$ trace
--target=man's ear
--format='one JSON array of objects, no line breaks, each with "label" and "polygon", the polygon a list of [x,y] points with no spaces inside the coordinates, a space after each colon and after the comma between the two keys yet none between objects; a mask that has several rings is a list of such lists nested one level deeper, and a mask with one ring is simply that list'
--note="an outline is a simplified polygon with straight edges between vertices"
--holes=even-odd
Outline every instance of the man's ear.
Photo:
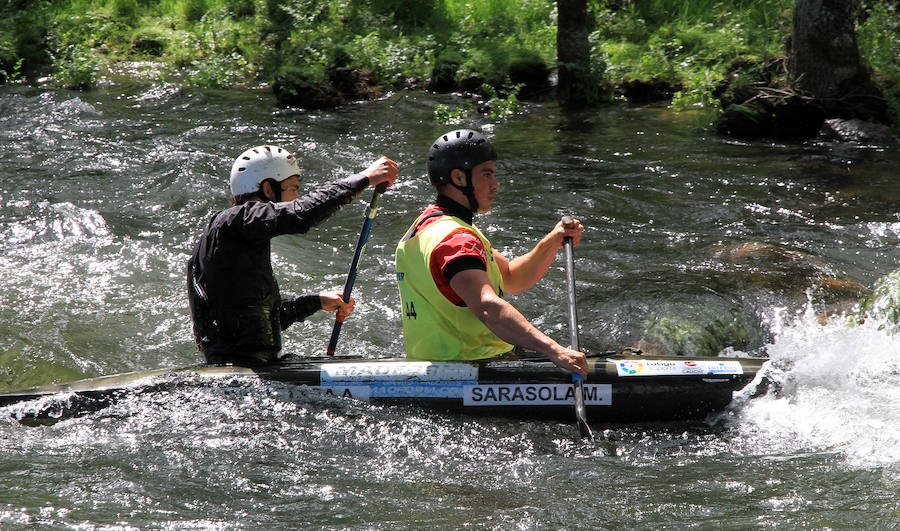
[{"label": "man's ear", "polygon": [[453,169],[450,174],[450,180],[455,184],[460,187],[465,187],[467,183],[466,175],[464,171],[460,169]]},{"label": "man's ear", "polygon": [[273,200],[274,196],[275,196],[274,191],[272,187],[271,181],[266,180],[261,183],[260,190],[264,199]]}]

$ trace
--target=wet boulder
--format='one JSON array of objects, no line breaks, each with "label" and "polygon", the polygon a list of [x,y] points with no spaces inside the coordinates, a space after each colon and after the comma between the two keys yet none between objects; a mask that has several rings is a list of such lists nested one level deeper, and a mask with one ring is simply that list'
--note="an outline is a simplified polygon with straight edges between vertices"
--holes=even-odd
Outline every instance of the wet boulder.
[{"label": "wet boulder", "polygon": [[823,110],[818,106],[796,95],[769,95],[771,96],[728,105],[715,122],[716,132],[721,135],[747,139],[754,139],[767,137],[785,139],[803,139],[815,136],[821,128],[825,118]]},{"label": "wet boulder", "polygon": [[346,100],[353,101],[359,101],[375,99],[382,97],[385,93],[384,88],[378,85],[370,71],[343,66],[335,68],[329,72],[329,79],[332,85]]},{"label": "wet boulder", "polygon": [[875,284],[871,294],[859,301],[859,316],[860,320],[875,319],[894,333],[900,332],[900,268],[878,280]]},{"label": "wet boulder", "polygon": [[324,69],[312,67],[283,66],[277,73],[273,81],[272,88],[278,104],[284,107],[299,107],[307,109],[332,109],[351,102],[378,98],[385,94],[385,89],[377,84],[371,72],[352,66],[352,58],[341,48],[334,52],[330,67]]},{"label": "wet boulder", "polygon": [[823,138],[836,140],[844,142],[852,142],[864,144],[873,144],[883,146],[900,144],[900,141],[889,126],[865,121],[858,119],[848,119],[833,118],[825,121],[820,133]]}]

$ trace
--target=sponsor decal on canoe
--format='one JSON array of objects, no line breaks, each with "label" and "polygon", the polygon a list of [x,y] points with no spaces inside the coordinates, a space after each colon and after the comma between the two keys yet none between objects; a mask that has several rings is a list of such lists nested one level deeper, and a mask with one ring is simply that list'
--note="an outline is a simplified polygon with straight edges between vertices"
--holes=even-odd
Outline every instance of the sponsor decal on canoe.
[{"label": "sponsor decal on canoe", "polygon": [[367,362],[325,363],[320,366],[320,381],[325,385],[334,382],[357,382],[370,381],[377,382],[400,381],[413,381],[426,382],[430,381],[455,382],[477,382],[478,369],[474,364],[446,362],[426,362]]},{"label": "sponsor decal on canoe", "polygon": [[622,376],[662,376],[685,375],[743,375],[743,368],[739,361],[729,360],[712,360],[616,360],[617,375]]},{"label": "sponsor decal on canoe", "polygon": [[[481,385],[471,385],[463,387],[463,405],[468,406],[504,406],[527,405],[574,405],[574,387],[570,384],[485,384]],[[612,405],[612,384],[583,384],[585,405]]]},{"label": "sponsor decal on canoe", "polygon": [[326,393],[324,394],[366,401],[376,398],[414,398],[437,399],[460,399],[463,395],[464,382],[421,382],[405,383],[387,382],[378,384],[358,385],[351,384],[343,385],[336,384],[322,385],[318,388]]}]

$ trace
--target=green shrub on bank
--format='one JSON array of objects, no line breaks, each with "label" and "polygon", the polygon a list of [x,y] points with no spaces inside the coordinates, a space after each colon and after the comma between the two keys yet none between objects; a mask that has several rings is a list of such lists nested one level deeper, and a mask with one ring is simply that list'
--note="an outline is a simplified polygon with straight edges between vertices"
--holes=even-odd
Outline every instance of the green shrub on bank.
[{"label": "green shrub on bank", "polygon": [[199,22],[206,14],[209,9],[209,6],[207,0],[184,0],[183,9],[183,15],[188,22]]},{"label": "green shrub on bank", "polygon": [[133,53],[139,56],[161,57],[166,51],[169,45],[170,40],[170,36],[168,32],[161,28],[153,26],[154,27],[144,27],[134,32],[131,41],[131,49]]},{"label": "green shrub on bank", "polygon": [[18,57],[15,48],[14,36],[9,32],[0,29],[0,84],[4,84],[13,80],[15,76],[16,64],[21,68],[21,61]]},{"label": "green shrub on bank", "polygon": [[593,14],[598,24],[591,35],[593,57],[600,57],[607,65],[607,75],[613,80],[662,81],[682,89],[675,93],[674,104],[679,107],[718,105],[712,93],[732,62],[740,57],[752,55],[763,58],[783,54],[783,39],[790,33],[792,0],[723,1],[719,0],[647,0],[622,4],[616,9],[605,7],[607,3],[595,8]]},{"label": "green shrub on bank", "polygon": [[[477,91],[484,82],[496,89],[509,83],[516,55],[541,58],[548,67],[555,66],[556,12],[553,0],[437,0],[411,3],[399,0],[151,0],[71,0],[43,3],[53,7],[59,50],[76,43],[96,49],[102,58],[114,60],[131,55],[151,57],[173,64],[188,82],[220,86],[246,82],[256,75],[261,82],[270,81],[281,66],[328,69],[333,51],[340,46],[350,57],[349,66],[369,71],[377,82],[387,85],[411,80],[423,83],[442,73],[440,69],[452,63],[455,86]],[[691,90],[709,91],[723,70],[722,65],[754,48],[752,40],[764,35],[773,42],[782,39],[775,21],[791,0],[732,1],[698,0],[636,0],[629,2],[591,2],[596,31],[592,34],[595,62],[606,67],[613,80],[663,78],[684,83]],[[450,56],[460,59],[455,64],[445,60]]]},{"label": "green shrub on bank", "polygon": [[75,45],[70,45],[63,53],[57,62],[56,80],[63,87],[83,91],[91,89],[95,85],[98,72],[101,66],[101,61],[95,57],[92,50],[83,46]]},{"label": "green shrub on bank", "polygon": [[130,26],[135,25],[138,21],[139,8],[138,5],[137,0],[113,0],[111,17],[116,20]]},{"label": "green shrub on bank", "polygon": [[900,131],[900,5],[894,3],[866,2],[863,7],[862,20],[858,27],[858,40],[863,59],[869,68],[875,72],[875,78],[884,89],[892,119],[896,130]]},{"label": "green shrub on bank", "polygon": [[40,4],[35,5],[23,0],[8,0],[8,5],[9,12],[4,13],[0,11],[0,67],[0,77],[10,80],[23,72],[52,62],[50,51],[52,47],[47,10],[39,9]]},{"label": "green shrub on bank", "polygon": [[[428,85],[436,90],[468,90],[481,93],[484,83],[496,90],[524,82],[523,97],[531,92],[534,79],[556,68],[556,2],[552,0],[256,0],[6,0],[0,20],[0,66],[9,80],[12,70],[26,71],[42,64],[56,64],[58,74],[80,87],[96,78],[105,63],[135,59],[159,61],[183,83],[220,87],[271,84],[282,68],[291,67],[327,78],[340,50],[343,68],[359,69],[371,81],[385,86]],[[793,0],[592,0],[589,4],[593,68],[609,82],[620,86],[632,82],[669,87],[674,93],[673,104],[678,107],[717,106],[714,90],[732,64],[742,58],[755,57],[762,63],[784,54],[784,39],[789,35]],[[884,0],[862,0],[858,30],[860,50],[889,96],[896,123],[900,123],[900,14],[895,3]]]}]

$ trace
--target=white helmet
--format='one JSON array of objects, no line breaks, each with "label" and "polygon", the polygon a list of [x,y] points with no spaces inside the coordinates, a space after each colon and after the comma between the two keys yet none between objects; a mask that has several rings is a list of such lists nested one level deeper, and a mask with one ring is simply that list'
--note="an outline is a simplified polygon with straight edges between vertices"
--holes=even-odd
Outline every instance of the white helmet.
[{"label": "white helmet", "polygon": [[252,148],[241,154],[235,161],[231,169],[230,184],[233,197],[255,192],[260,189],[260,183],[267,179],[272,179],[279,183],[287,178],[300,173],[299,165],[295,157],[289,152],[277,146],[265,145]]}]

